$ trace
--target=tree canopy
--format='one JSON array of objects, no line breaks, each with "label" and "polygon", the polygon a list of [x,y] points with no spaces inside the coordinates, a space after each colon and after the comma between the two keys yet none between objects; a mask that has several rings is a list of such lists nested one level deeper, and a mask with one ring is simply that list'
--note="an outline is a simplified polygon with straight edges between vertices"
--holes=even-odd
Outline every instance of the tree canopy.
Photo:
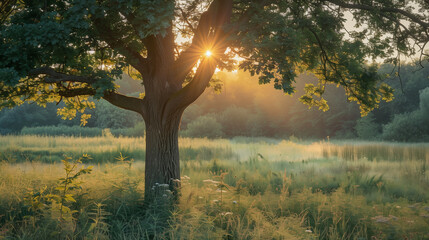
[{"label": "tree canopy", "polygon": [[[293,84],[297,74],[308,71],[314,73],[319,78],[319,84],[305,86],[306,94],[301,97],[301,102],[327,110],[326,100],[322,96],[326,84],[334,84],[344,87],[350,99],[359,103],[363,114],[377,106],[380,100],[391,100],[393,91],[389,86],[379,83],[380,77],[375,66],[369,65],[365,61],[381,58],[400,66],[401,57],[416,55],[423,61],[429,56],[424,51],[429,38],[429,5],[427,1],[358,0],[343,1],[331,0],[311,1],[265,0],[261,1],[239,0],[201,0],[179,1],[155,0],[70,0],[18,1],[3,2],[1,6],[0,49],[0,107],[13,107],[25,101],[34,101],[42,105],[51,102],[66,101],[67,108],[59,113],[72,118],[78,111],[94,105],[87,101],[88,96],[103,97],[114,105],[144,114],[146,98],[160,93],[154,83],[167,88],[165,109],[185,107],[195,100],[207,86],[216,68],[230,70],[237,67],[258,75],[260,84],[273,82],[275,87],[289,94],[295,91]],[[141,98],[126,96],[115,92],[114,79],[119,77],[125,72],[142,81],[146,91]],[[173,69],[164,76],[154,80],[152,76],[159,73],[159,67],[168,65]],[[353,18],[356,29],[346,29],[347,18]],[[209,57],[204,55],[208,49],[214,54]]]}]

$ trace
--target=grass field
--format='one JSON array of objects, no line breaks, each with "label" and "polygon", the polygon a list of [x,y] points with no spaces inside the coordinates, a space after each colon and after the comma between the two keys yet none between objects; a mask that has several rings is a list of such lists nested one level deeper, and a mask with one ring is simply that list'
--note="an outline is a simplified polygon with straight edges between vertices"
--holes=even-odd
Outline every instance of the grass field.
[{"label": "grass field", "polygon": [[[231,140],[180,139],[182,179],[181,197],[177,206],[171,208],[169,192],[159,185],[157,191],[166,192],[152,205],[143,204],[143,184],[145,143],[143,138],[109,138],[103,137],[85,138],[25,136],[0,136],[0,239],[253,239],[429,239],[429,144],[404,144],[373,142],[297,142],[260,138],[235,138]],[[90,155],[91,159],[84,159],[82,164],[73,162],[84,154]],[[78,173],[82,166],[85,171]]]}]

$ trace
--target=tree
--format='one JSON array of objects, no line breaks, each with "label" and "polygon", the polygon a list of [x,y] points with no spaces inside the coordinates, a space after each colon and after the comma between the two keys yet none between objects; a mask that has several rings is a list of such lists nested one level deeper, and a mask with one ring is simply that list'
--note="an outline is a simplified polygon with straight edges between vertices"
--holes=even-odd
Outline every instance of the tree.
[{"label": "tree", "polygon": [[[375,0],[371,1],[307,0],[294,1],[284,0],[199,0],[179,1],[157,0],[24,0],[19,1],[7,1],[1,5],[0,52],[0,93],[1,107],[13,107],[27,101],[34,101],[42,105],[47,103],[64,101],[68,106],[59,113],[71,117],[94,105],[86,99],[91,95],[96,99],[103,98],[115,106],[139,113],[146,123],[146,166],[145,173],[146,197],[155,183],[168,183],[174,191],[176,179],[180,179],[178,132],[181,116],[185,108],[197,99],[208,86],[216,68],[230,70],[234,66],[257,75],[261,84],[273,82],[275,88],[290,94],[294,92],[293,82],[298,73],[306,71],[313,72],[319,79],[318,85],[306,85],[302,102],[326,110],[328,105],[323,97],[324,86],[330,83],[344,87],[349,99],[359,103],[363,114],[375,108],[381,99],[388,100],[392,99],[392,90],[385,84],[380,85],[376,67],[364,64],[366,59],[384,58],[399,65],[401,56],[414,54],[419,51],[421,60],[427,57],[423,51],[428,41],[428,1],[407,1]],[[124,71],[141,80],[146,92],[139,97],[126,96],[115,91],[114,79],[120,77]],[[346,21],[345,13],[350,13],[357,26],[363,26],[363,30],[345,29]],[[235,56],[241,57],[241,62],[235,63]],[[83,114],[83,123],[88,116]]]}]

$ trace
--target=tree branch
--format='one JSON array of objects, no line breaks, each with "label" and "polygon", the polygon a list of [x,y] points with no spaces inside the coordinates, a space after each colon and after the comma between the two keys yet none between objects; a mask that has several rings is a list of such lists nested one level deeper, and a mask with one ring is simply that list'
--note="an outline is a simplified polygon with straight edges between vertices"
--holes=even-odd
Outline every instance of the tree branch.
[{"label": "tree branch", "polygon": [[227,33],[224,32],[222,28],[229,22],[232,11],[232,0],[214,0],[207,10],[201,15],[199,23],[195,31],[195,33],[190,46],[180,54],[175,63],[176,75],[176,79],[182,84],[188,74],[202,56],[206,50],[218,45],[226,40]]},{"label": "tree branch", "polygon": [[395,8],[391,7],[382,7],[380,8],[368,5],[360,4],[355,4],[349,3],[339,0],[327,0],[327,1],[336,5],[344,8],[355,9],[371,11],[377,11],[391,13],[398,13],[404,16],[405,16],[414,22],[417,23],[426,29],[429,28],[429,22],[426,22],[421,19],[420,16],[413,14],[402,9]]},{"label": "tree branch", "polygon": [[[91,77],[83,76],[75,76],[57,72],[53,69],[48,67],[43,67],[29,71],[29,76],[37,76],[41,74],[48,75],[43,80],[44,83],[61,83],[63,82],[84,83],[88,84],[88,87],[72,88],[61,87],[58,93],[61,97],[67,98],[84,95],[92,96],[96,94],[96,90],[90,86],[95,83],[97,79]],[[118,107],[136,112],[140,114],[145,118],[146,117],[145,104],[145,99],[143,99],[127,96],[108,90],[104,92],[103,98],[112,104]]]},{"label": "tree branch", "polygon": [[68,98],[72,97],[81,96],[90,96],[95,95],[96,92],[95,89],[87,87],[81,87],[83,88],[66,89],[62,89],[58,91],[58,94],[62,97]]},{"label": "tree branch", "polygon": [[85,76],[75,76],[57,72],[52,68],[47,67],[44,67],[40,68],[34,69],[29,72],[29,76],[31,77],[35,77],[42,74],[50,76],[49,78],[45,78],[44,81],[46,83],[52,83],[71,82],[75,82],[91,84],[95,82],[96,80],[97,79]]},{"label": "tree branch", "polygon": [[116,50],[126,58],[127,58],[128,62],[132,66],[142,74],[142,76],[146,75],[149,69],[149,64],[148,60],[141,55],[136,51],[127,46],[127,44],[123,40],[114,37],[115,33],[107,26],[102,22],[102,19],[97,19],[93,17],[91,19],[94,25],[100,34],[100,38],[104,40],[111,48]]},{"label": "tree branch", "polygon": [[110,103],[118,107],[136,112],[142,115],[145,120],[147,114],[145,108],[146,101],[147,100],[134,97],[126,96],[116,92],[111,91],[105,92],[103,98],[109,102]]},{"label": "tree branch", "polygon": [[177,92],[170,97],[168,101],[164,110],[164,117],[168,113],[174,112],[184,108],[189,105],[197,99],[204,91],[207,87],[216,69],[217,63],[216,59],[209,57],[205,57],[200,64],[194,77],[191,82],[182,89]]}]

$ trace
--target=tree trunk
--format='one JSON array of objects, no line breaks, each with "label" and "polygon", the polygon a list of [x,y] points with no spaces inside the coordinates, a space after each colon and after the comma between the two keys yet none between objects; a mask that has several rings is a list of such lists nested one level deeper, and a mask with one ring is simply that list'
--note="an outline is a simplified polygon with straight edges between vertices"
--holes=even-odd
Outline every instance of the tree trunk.
[{"label": "tree trunk", "polygon": [[[160,120],[153,121],[147,121],[146,126],[146,149],[145,172],[145,199],[149,200],[161,193],[161,197],[165,194],[169,197],[177,198],[180,176],[179,148],[178,143],[178,134],[182,111],[171,116],[168,120],[164,122]],[[170,192],[165,190],[170,190]]]}]

